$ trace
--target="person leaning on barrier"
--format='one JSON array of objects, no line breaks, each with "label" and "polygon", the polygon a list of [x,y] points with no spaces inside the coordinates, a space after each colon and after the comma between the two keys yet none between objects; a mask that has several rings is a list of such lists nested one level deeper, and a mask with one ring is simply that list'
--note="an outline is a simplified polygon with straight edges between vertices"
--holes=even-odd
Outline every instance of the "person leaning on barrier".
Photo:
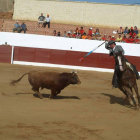
[{"label": "person leaning on barrier", "polygon": [[[118,45],[117,46],[114,40],[113,40],[109,41],[109,42],[105,44],[105,48],[109,50],[109,52],[110,56],[114,56],[114,59],[116,57],[116,53],[121,52],[122,52],[122,55],[126,54],[125,53],[124,48],[123,50],[122,46]],[[117,70],[118,68],[116,64],[115,63],[115,68],[113,77],[112,82],[113,87],[116,88],[118,87],[118,83]],[[126,64],[132,69],[136,76],[137,81],[139,78],[140,78],[137,70],[135,66],[136,65],[134,65],[129,62],[128,61],[125,57],[124,57],[126,61]]]},{"label": "person leaning on barrier", "polygon": [[17,31],[17,33],[20,28],[20,25],[18,21],[14,24],[15,29],[14,27],[13,29],[13,32]]}]

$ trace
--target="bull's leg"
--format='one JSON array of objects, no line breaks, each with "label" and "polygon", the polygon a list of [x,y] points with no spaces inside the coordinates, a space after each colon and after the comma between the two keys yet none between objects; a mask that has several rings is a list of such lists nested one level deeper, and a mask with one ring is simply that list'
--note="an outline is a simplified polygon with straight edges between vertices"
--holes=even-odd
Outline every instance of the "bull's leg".
[{"label": "bull's leg", "polygon": [[138,103],[137,102],[136,97],[133,93],[133,91],[132,91],[132,95],[130,91],[131,89],[132,90],[130,87],[130,90],[129,90],[126,86],[125,89],[130,96],[134,104],[135,108],[135,109],[139,109]]},{"label": "bull's leg", "polygon": [[51,90],[51,94],[49,98],[52,99],[53,99],[54,96],[56,96],[56,91],[55,90]]},{"label": "bull's leg", "polygon": [[140,105],[140,96],[138,90],[137,84],[134,84],[133,87],[137,96],[137,98]]},{"label": "bull's leg", "polygon": [[43,96],[40,94],[39,89],[39,88],[32,87],[32,89],[37,95],[38,93],[39,98],[42,99],[43,99]]}]

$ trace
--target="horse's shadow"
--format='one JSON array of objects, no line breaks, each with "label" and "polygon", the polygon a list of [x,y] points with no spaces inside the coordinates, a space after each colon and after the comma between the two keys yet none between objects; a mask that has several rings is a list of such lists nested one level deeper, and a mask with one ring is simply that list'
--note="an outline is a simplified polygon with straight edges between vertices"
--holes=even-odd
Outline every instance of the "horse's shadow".
[{"label": "horse's shadow", "polygon": [[[81,99],[79,97],[75,96],[66,96],[56,95],[58,96],[54,96],[53,99]],[[50,94],[41,93],[41,94],[43,97],[44,98],[49,98]],[[31,93],[15,93],[15,95],[19,95],[28,94],[33,94]],[[34,93],[33,96],[37,98],[39,98],[38,94]]]},{"label": "horse's shadow", "polygon": [[110,104],[115,104],[116,103],[123,106],[130,108],[132,108],[132,105],[130,105],[129,101],[121,97],[116,97],[116,96],[105,93],[101,93],[102,95],[110,97]]}]

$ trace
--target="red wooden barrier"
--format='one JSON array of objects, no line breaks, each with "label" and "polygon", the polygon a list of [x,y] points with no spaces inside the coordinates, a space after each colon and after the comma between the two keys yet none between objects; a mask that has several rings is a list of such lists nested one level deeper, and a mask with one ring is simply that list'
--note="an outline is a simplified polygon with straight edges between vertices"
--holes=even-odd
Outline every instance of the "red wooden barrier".
[{"label": "red wooden barrier", "polygon": [[12,46],[8,45],[0,45],[0,62],[7,63],[11,63],[11,56],[12,50]]}]

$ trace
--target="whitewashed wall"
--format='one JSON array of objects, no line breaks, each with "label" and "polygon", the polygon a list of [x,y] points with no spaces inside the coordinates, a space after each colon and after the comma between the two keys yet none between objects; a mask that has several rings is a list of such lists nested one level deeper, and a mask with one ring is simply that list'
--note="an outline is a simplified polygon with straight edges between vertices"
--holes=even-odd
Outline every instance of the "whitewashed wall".
[{"label": "whitewashed wall", "polygon": [[78,24],[76,25],[99,26],[106,26],[117,27],[124,26],[122,27],[129,26],[127,27],[135,26],[135,25],[139,27],[140,23],[140,6],[136,5],[124,5],[95,3],[79,2],[68,2],[52,0],[53,1],[46,0],[40,1],[42,0],[15,0],[14,12],[13,19],[17,20],[31,20],[36,21],[42,12],[46,17],[46,14],[50,14],[53,23]]}]

